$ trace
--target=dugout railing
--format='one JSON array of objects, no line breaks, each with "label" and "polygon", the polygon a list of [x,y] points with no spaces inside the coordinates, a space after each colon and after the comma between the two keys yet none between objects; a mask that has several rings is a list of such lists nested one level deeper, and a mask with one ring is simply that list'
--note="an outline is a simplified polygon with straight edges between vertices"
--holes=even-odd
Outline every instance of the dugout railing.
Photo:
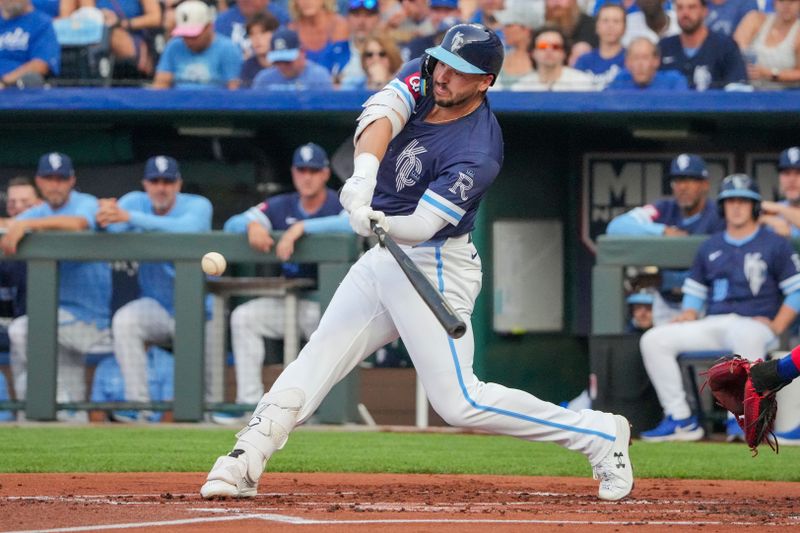
[{"label": "dugout railing", "polygon": [[[28,268],[27,312],[29,320],[27,397],[25,402],[2,402],[0,408],[24,408],[27,420],[54,420],[58,408],[88,408],[91,404],[56,404],[58,276],[58,261],[173,261],[176,273],[174,298],[176,329],[172,348],[175,358],[174,402],[155,404],[124,404],[130,407],[165,409],[172,408],[175,421],[200,421],[205,413],[219,406],[204,403],[204,380],[205,276],[200,267],[200,259],[204,253],[213,250],[223,253],[229,264],[279,263],[274,253],[264,254],[250,249],[246,236],[215,231],[201,234],[164,234],[40,233],[30,234],[20,244],[18,254],[8,258],[26,261]],[[359,254],[358,240],[352,235],[307,235],[297,245],[292,260],[301,263],[316,263],[318,267],[318,291],[323,310],[344,276]],[[317,413],[320,422],[341,423],[358,421],[358,368],[333,389]]]}]

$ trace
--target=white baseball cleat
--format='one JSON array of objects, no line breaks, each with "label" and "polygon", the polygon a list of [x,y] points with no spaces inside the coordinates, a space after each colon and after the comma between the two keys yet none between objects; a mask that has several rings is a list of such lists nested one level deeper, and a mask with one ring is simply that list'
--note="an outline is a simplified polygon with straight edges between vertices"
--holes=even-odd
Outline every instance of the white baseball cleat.
[{"label": "white baseball cleat", "polygon": [[614,501],[619,500],[627,496],[633,488],[634,483],[633,470],[629,455],[630,439],[630,425],[627,419],[620,415],[614,415],[616,426],[616,438],[609,453],[593,468],[593,475],[594,479],[600,480],[598,495],[599,499]]},{"label": "white baseball cleat", "polygon": [[251,481],[248,476],[247,454],[243,450],[235,449],[228,455],[219,457],[210,471],[204,484],[199,491],[204,499],[232,497],[243,498],[256,496],[259,480]]}]

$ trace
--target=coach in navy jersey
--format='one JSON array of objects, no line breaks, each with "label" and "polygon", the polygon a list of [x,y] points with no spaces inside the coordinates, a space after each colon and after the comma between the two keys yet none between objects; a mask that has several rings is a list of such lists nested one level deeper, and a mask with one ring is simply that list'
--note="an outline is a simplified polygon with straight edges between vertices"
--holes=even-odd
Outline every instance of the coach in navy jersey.
[{"label": "coach in navy jersey", "polygon": [[625,417],[587,409],[575,412],[499,384],[481,382],[473,371],[474,340],[470,328],[470,317],[482,283],[481,260],[471,238],[480,201],[497,176],[503,160],[502,132],[485,96],[503,66],[503,45],[495,32],[479,24],[459,24],[448,30],[440,46],[426,50],[426,55],[404,66],[396,79],[366,101],[356,127],[354,172],[340,192],[341,205],[348,211],[353,229],[362,236],[372,235],[371,223],[377,224],[397,241],[408,258],[430,278],[467,325],[466,333],[451,339],[406,277],[397,261],[384,247],[377,245],[361,256],[342,281],[313,334],[295,361],[288,365],[260,401],[249,424],[239,433],[232,452],[217,459],[200,491],[203,497],[254,497],[267,459],[285,444],[295,426],[310,417],[333,386],[376,349],[402,337],[433,408],[451,425],[468,427],[529,440],[553,442],[584,455],[592,466],[600,499],[618,500],[627,496],[633,488],[633,473],[628,454],[630,427]]},{"label": "coach in navy jersey", "polygon": [[[317,144],[307,143],[297,148],[294,152],[291,171],[295,191],[270,197],[258,205],[230,218],[225,224],[224,231],[247,234],[251,247],[262,252],[269,252],[274,244],[276,255],[283,261],[282,268],[283,275],[288,278],[317,278],[317,265],[289,262],[296,243],[304,234],[335,233],[352,233],[347,217],[342,208],[335,191],[326,186],[330,177],[329,159],[325,151]],[[264,391],[261,370],[266,356],[263,338],[280,339],[284,333],[284,302],[282,297],[260,297],[237,306],[231,313],[231,339],[234,357],[237,389],[236,404],[257,404],[263,395]],[[298,324],[304,338],[308,338],[319,324],[320,304],[311,294],[306,294],[298,301]],[[215,413],[211,419],[218,423],[240,423],[239,417]],[[271,235],[271,231],[285,231],[276,244]]]},{"label": "coach in navy jersey", "polygon": [[[664,410],[665,418],[656,428],[641,433],[641,439],[653,441],[698,440],[705,434],[688,405],[677,357],[683,351],[712,351],[723,350],[743,355],[753,360],[764,357],[769,349],[776,347],[778,337],[791,323],[800,309],[800,259],[788,241],[758,223],[761,196],[755,181],[745,174],[734,174],[723,179],[717,203],[726,220],[726,231],[713,234],[698,250],[689,276],[683,286],[683,311],[672,324],[655,327],[643,335],[640,346],[645,367]],[[742,434],[734,419],[729,419],[728,434],[732,440]],[[704,307],[707,316],[699,319]]]},{"label": "coach in navy jersey", "polygon": [[737,45],[729,36],[709,30],[705,23],[707,12],[707,0],[676,0],[675,6],[678,18],[678,23],[682,30],[680,34],[662,39],[659,44],[662,56],[661,70],[678,70],[686,77],[690,88],[701,90],[722,88],[731,83],[744,83],[748,80],[744,61]]}]

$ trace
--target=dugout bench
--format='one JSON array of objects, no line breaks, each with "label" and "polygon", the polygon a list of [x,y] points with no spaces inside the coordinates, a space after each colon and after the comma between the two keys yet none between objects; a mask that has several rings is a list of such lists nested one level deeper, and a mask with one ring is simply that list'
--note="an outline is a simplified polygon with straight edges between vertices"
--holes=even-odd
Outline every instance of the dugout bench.
[{"label": "dugout bench", "polygon": [[[98,407],[88,402],[56,405],[58,274],[58,260],[89,261],[135,260],[140,261],[173,261],[175,268],[175,309],[176,331],[173,345],[175,358],[175,399],[172,406],[175,421],[202,421],[204,411],[215,411],[216,404],[204,404],[203,395],[204,366],[205,286],[206,279],[200,267],[200,257],[211,249],[223,254],[230,263],[280,263],[275,255],[256,252],[249,247],[246,236],[215,231],[195,234],[133,233],[120,234],[47,232],[30,234],[20,243],[19,252],[12,259],[25,260],[28,266],[28,293],[27,307],[29,323],[33,325],[28,336],[28,394],[26,402],[4,402],[0,408],[25,409],[27,420],[54,420],[57,408],[88,409]],[[332,297],[340,282],[358,256],[358,240],[352,235],[331,234],[306,236],[298,242],[293,258],[298,262],[318,263],[318,291],[323,310]],[[332,390],[317,412],[318,421],[328,423],[358,422],[358,369],[355,370]],[[113,405],[118,409],[170,408],[164,405],[126,403]]]}]

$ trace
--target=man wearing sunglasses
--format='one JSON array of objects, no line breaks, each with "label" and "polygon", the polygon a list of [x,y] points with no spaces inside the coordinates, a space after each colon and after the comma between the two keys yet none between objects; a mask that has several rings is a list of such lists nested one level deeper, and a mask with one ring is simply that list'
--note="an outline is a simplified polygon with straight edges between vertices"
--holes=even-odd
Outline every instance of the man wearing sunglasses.
[{"label": "man wearing sunglasses", "polygon": [[[110,345],[109,319],[111,292],[111,271],[107,262],[59,261],[58,355],[59,367],[57,374],[57,402],[86,401],[84,366],[84,356],[92,347]],[[63,153],[53,152],[41,156],[34,181],[45,202],[21,212],[10,224],[0,243],[5,255],[15,255],[19,243],[28,232],[51,231],[83,231],[95,229],[95,217],[98,207],[98,199],[91,195],[75,191],[76,178],[71,159]],[[10,323],[11,364],[17,399],[25,399],[27,387],[27,344],[28,322],[26,314]],[[66,413],[60,410],[57,414],[58,420],[83,421],[89,420],[85,413]]]},{"label": "man wearing sunglasses", "polygon": [[[169,398],[151,398],[148,383],[148,365],[147,344],[163,345],[171,342],[175,331],[174,286],[175,270],[172,262],[146,262],[139,265],[138,278],[141,297],[125,304],[115,312],[112,322],[114,350],[124,381],[126,401],[143,402],[165,400]],[[180,192],[183,182],[177,161],[170,156],[158,155],[147,160],[142,181],[143,191],[134,191],[126,194],[118,200],[113,198],[101,199],[96,218],[98,225],[110,233],[138,232],[194,233],[211,231],[212,206],[209,200],[202,196]],[[143,422],[152,419],[151,413],[143,412],[138,415]],[[210,371],[214,368],[207,363],[206,370]],[[208,335],[213,328],[207,328]]]},{"label": "man wearing sunglasses", "polygon": [[[450,338],[403,273],[398,263],[386,249],[377,245],[361,256],[344,278],[314,332],[296,360],[288,365],[259,403],[250,422],[240,433],[231,453],[218,458],[200,492],[203,497],[254,497],[267,459],[285,444],[292,429],[311,416],[330,389],[373,351],[402,337],[433,408],[450,424],[529,440],[554,442],[586,456],[600,482],[598,497],[616,501],[628,495],[634,482],[628,455],[630,428],[625,417],[589,410],[574,412],[498,384],[481,382],[473,372],[474,341],[470,329],[460,338]],[[426,56],[406,64],[395,79],[365,102],[356,129],[354,171],[340,192],[340,203],[349,212],[351,226],[361,236],[372,236],[372,223],[381,226],[430,279],[468,325],[482,281],[481,262],[471,236],[480,202],[498,175],[503,161],[503,134],[485,96],[504,64],[504,46],[494,31],[477,24],[459,24],[450,29],[439,46],[426,50]]]}]

